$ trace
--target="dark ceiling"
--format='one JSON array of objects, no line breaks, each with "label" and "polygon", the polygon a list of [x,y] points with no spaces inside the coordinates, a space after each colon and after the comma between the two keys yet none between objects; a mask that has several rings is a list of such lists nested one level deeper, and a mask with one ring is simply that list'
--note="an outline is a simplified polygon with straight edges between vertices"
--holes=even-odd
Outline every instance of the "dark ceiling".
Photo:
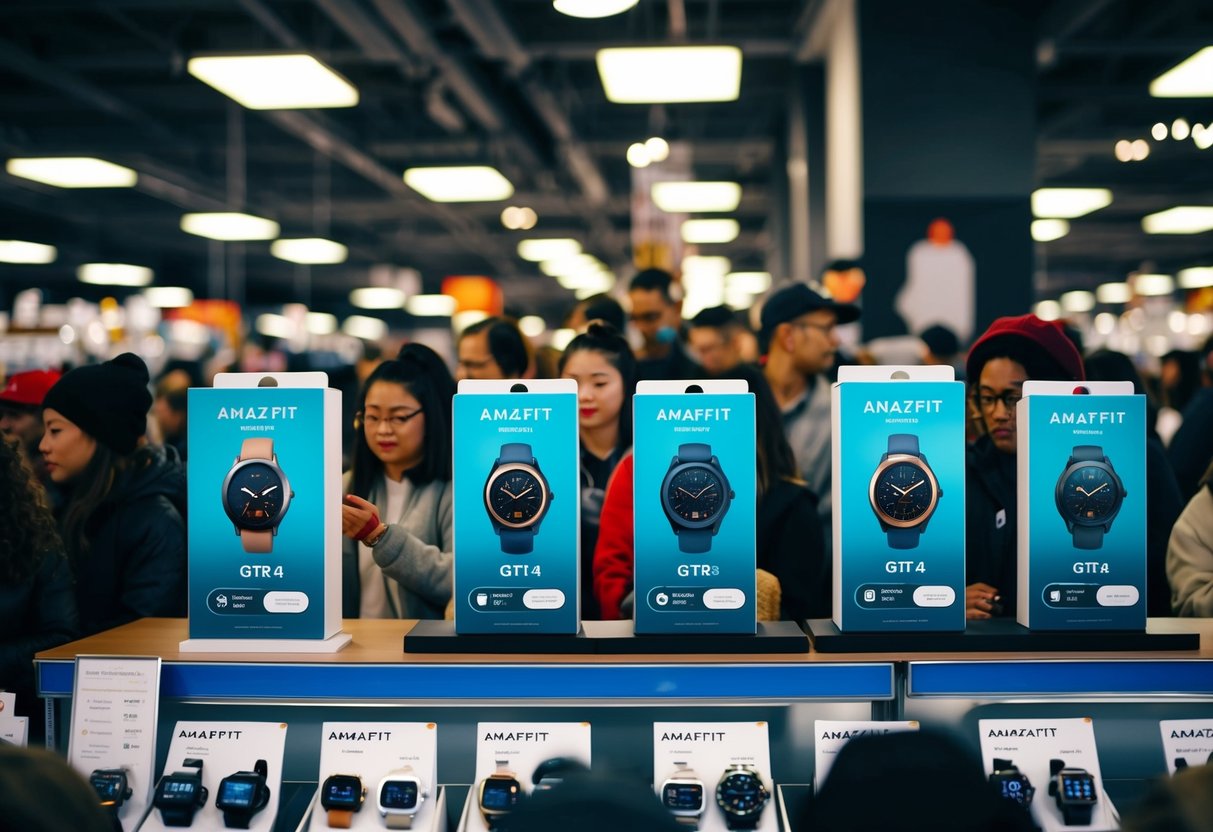
[{"label": "dark ceiling", "polygon": [[[655,134],[691,143],[698,177],[735,179],[744,186],[740,239],[718,249],[740,267],[761,267],[770,244],[771,166],[783,125],[789,71],[821,0],[645,0],[626,14],[600,20],[576,20],[553,11],[550,0],[3,0],[0,4],[0,156],[93,155],[136,168],[141,180],[134,190],[61,190],[0,174],[0,237],[51,242],[61,249],[57,264],[38,267],[0,266],[0,299],[27,285],[44,285],[53,297],[101,292],[75,283],[74,266],[85,261],[121,261],[152,266],[158,283],[188,286],[201,296],[225,293],[256,306],[295,300],[340,313],[349,289],[367,284],[370,266],[386,262],[420,271],[426,291],[436,291],[445,274],[490,274],[502,282],[511,308],[558,317],[573,298],[514,252],[522,236],[574,236],[624,275],[629,261],[630,171],[624,159],[628,144]],[[1213,236],[1149,237],[1140,231],[1140,216],[1181,202],[1213,204],[1213,154],[1186,142],[1153,142],[1149,160],[1124,165],[1112,156],[1116,139],[1148,138],[1154,121],[1213,122],[1213,102],[1151,100],[1145,88],[1152,77],[1213,41],[1213,3],[1090,0],[1046,4],[1040,18],[1038,173],[1040,184],[1111,186],[1114,205],[1075,223],[1069,237],[1039,247],[1052,285],[1112,280],[1149,261],[1161,267],[1213,260]],[[600,45],[675,42],[734,42],[745,54],[741,101],[727,104],[632,106],[607,103],[593,62]],[[185,73],[185,62],[197,52],[308,50],[344,74],[361,92],[360,106],[342,110],[250,112]],[[350,246],[350,260],[341,266],[298,267],[270,257],[267,243],[216,245],[178,230],[181,213],[236,208],[277,219],[285,236],[328,236]],[[504,203],[453,206],[430,203],[401,182],[404,167],[453,163],[490,163],[500,168],[517,188],[509,204],[530,205],[541,219],[531,234],[505,230],[498,219]]]}]

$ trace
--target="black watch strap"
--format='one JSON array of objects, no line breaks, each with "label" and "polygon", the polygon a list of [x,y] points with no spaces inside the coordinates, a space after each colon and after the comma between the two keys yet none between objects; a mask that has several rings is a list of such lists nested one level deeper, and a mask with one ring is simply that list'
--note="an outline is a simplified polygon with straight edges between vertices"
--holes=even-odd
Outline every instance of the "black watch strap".
[{"label": "black watch strap", "polygon": [[248,829],[253,815],[248,812],[235,812],[228,810],[224,810],[223,815],[225,828]]},{"label": "black watch strap", "polygon": [[1060,807],[1065,825],[1090,825],[1094,808],[1094,804],[1087,803],[1071,805],[1065,803]]},{"label": "black watch strap", "polygon": [[736,818],[735,817],[726,815],[726,825],[729,830],[752,830],[756,829],[761,818],[761,814],[756,814],[752,816]]},{"label": "black watch strap", "polygon": [[1012,760],[999,758],[993,758],[993,771],[996,772],[1004,771],[1016,768]]},{"label": "black watch strap", "polygon": [[196,804],[186,807],[160,808],[162,822],[165,826],[176,827],[187,827],[192,825],[193,818],[197,809]]}]

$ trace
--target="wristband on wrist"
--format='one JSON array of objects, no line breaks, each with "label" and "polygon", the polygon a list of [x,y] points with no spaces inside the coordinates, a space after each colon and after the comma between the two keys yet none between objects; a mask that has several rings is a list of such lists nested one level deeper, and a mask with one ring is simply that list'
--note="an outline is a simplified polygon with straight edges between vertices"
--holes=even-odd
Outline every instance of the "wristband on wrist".
[{"label": "wristband on wrist", "polygon": [[365,542],[368,547],[373,548],[377,546],[385,537],[389,527],[385,524],[381,524],[376,532],[372,533]]},{"label": "wristband on wrist", "polygon": [[356,540],[364,541],[378,529],[381,523],[380,518],[377,514],[372,514],[370,518],[365,523],[354,536]]}]

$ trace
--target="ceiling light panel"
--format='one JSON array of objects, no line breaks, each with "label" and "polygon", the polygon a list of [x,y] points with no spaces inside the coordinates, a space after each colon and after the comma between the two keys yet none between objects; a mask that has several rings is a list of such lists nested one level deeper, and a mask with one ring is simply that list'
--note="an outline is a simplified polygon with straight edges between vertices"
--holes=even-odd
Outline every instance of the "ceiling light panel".
[{"label": "ceiling light panel", "polygon": [[349,297],[351,305],[366,309],[403,309],[406,294],[398,289],[390,287],[365,287],[351,291]]},{"label": "ceiling light panel", "polygon": [[247,241],[272,239],[278,236],[280,231],[278,223],[261,217],[235,212],[216,212],[212,213],[190,213],[182,216],[180,227],[185,232],[210,239],[222,241]]},{"label": "ceiling light panel", "polygon": [[388,330],[386,323],[378,318],[359,315],[353,315],[345,319],[342,325],[342,331],[348,335],[370,341],[376,341],[384,337]]},{"label": "ceiling light panel", "polygon": [[1110,304],[1119,304],[1126,303],[1132,298],[1133,294],[1132,288],[1125,282],[1110,282],[1098,286],[1096,290],[1096,297],[1099,303]]},{"label": "ceiling light panel", "polygon": [[457,202],[487,202],[507,199],[514,194],[514,187],[498,170],[490,166],[455,166],[445,167],[411,168],[404,172],[404,183],[432,201],[444,203]]},{"label": "ceiling light panel", "polygon": [[1152,234],[1199,234],[1213,229],[1213,206],[1179,206],[1143,217],[1142,225],[1144,232]]},{"label": "ceiling light panel", "polygon": [[405,307],[409,314],[421,317],[427,316],[436,317],[448,317],[454,314],[457,308],[457,302],[454,297],[442,294],[433,294],[429,295],[415,295],[408,298]]},{"label": "ceiling light panel", "polygon": [[151,306],[159,308],[180,308],[187,307],[194,301],[194,295],[190,289],[183,287],[158,286],[145,288],[143,295]]},{"label": "ceiling light panel", "polygon": [[739,99],[742,57],[741,50],[733,46],[686,46],[672,47],[606,48],[597,52],[597,66],[607,99],[613,103],[635,103],[639,104],[732,101]]},{"label": "ceiling light panel", "polygon": [[1177,274],[1178,285],[1184,289],[1195,289],[1213,286],[1213,267],[1193,267],[1181,270]]},{"label": "ceiling light panel", "polygon": [[637,5],[638,0],[553,0],[553,7],[559,12],[572,17],[587,19],[603,18],[619,14],[632,8]]},{"label": "ceiling light panel", "polygon": [[738,292],[742,292],[752,295],[760,295],[769,289],[773,278],[769,272],[732,272],[726,275],[726,288]]},{"label": "ceiling light panel", "polygon": [[0,240],[0,262],[16,264],[48,264],[54,262],[57,257],[57,250],[54,246],[18,240]]},{"label": "ceiling light panel", "polygon": [[51,158],[42,157],[38,158],[12,158],[6,162],[6,171],[11,175],[62,188],[105,188],[134,187],[138,178],[137,173],[132,169],[93,157],[69,157]]},{"label": "ceiling light panel", "polygon": [[696,182],[665,181],[653,183],[651,191],[652,199],[659,209],[668,213],[711,213],[735,211],[740,204],[741,196],[741,186],[734,182]]},{"label": "ceiling light panel", "polygon": [[271,245],[271,254],[280,259],[299,264],[311,265],[343,263],[348,257],[348,248],[342,244],[322,238],[300,238],[296,239],[277,239]]},{"label": "ceiling light panel", "polygon": [[522,259],[533,262],[541,262],[576,255],[582,253],[582,246],[577,240],[569,238],[554,238],[550,239],[528,239],[518,242],[517,253]]},{"label": "ceiling light panel", "polygon": [[88,263],[80,266],[77,270],[77,275],[80,281],[87,284],[96,285],[137,287],[147,287],[152,281],[154,275],[150,268],[135,265],[114,263]]},{"label": "ceiling light panel", "polygon": [[681,235],[684,242],[692,244],[730,243],[739,236],[740,228],[738,221],[734,219],[693,219],[684,221],[681,227]]},{"label": "ceiling light panel", "polygon": [[1056,218],[1071,219],[1083,216],[1111,204],[1113,195],[1110,190],[1099,188],[1043,188],[1033,192],[1031,199],[1034,216],[1041,218]]},{"label": "ceiling light panel", "polygon": [[360,101],[357,89],[339,74],[309,54],[286,54],[195,57],[188,61],[187,69],[190,74],[249,109],[258,110],[353,107]]},{"label": "ceiling light panel", "polygon": [[1136,293],[1143,296],[1158,296],[1171,294],[1174,289],[1174,280],[1172,276],[1167,274],[1138,274],[1132,279],[1133,286]]},{"label": "ceiling light panel", "polygon": [[1070,230],[1069,221],[1062,219],[1042,219],[1031,222],[1031,236],[1035,242],[1048,242],[1059,239],[1067,235]]},{"label": "ceiling light panel", "polygon": [[1213,97],[1213,45],[1200,50],[1176,66],[1154,79],[1149,86],[1150,96],[1163,98]]}]

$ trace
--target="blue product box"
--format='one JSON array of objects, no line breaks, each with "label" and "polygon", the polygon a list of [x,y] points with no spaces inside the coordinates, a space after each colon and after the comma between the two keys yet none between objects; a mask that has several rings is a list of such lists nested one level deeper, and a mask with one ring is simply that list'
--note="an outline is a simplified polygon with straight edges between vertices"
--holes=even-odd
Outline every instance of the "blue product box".
[{"label": "blue product box", "polygon": [[1027,381],[1017,409],[1018,519],[1018,622],[1038,630],[1109,630],[1144,631],[1146,624],[1146,545],[1145,400],[1126,382],[1053,382]]},{"label": "blue product box", "polygon": [[268,640],[323,640],[339,632],[341,627],[341,471],[340,392],[328,388],[324,373],[269,374],[278,387],[257,387],[267,374],[219,374],[213,388],[194,388],[188,392],[188,468],[189,635],[191,639]]},{"label": "blue product box", "polygon": [[[756,633],[756,566],[755,539],[756,490],[754,398],[743,380],[686,382],[641,381],[634,398],[635,633],[679,633]],[[686,393],[691,384],[702,389],[703,393]]]},{"label": "blue product box", "polygon": [[455,628],[457,633],[528,633],[577,634],[580,622],[580,464],[576,381],[563,379],[522,382],[526,389],[513,392],[519,381],[461,381],[454,402],[454,468]]},{"label": "blue product box", "polygon": [[840,630],[850,632],[915,631],[957,631],[965,629],[965,389],[950,367],[843,367],[832,390],[833,534],[833,620]]}]

